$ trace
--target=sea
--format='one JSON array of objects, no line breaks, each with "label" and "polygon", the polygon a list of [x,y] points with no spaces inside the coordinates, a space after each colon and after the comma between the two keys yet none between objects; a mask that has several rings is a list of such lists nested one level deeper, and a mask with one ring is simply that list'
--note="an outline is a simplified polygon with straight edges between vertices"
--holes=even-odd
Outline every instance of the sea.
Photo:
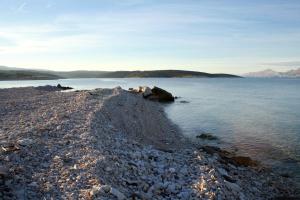
[{"label": "sea", "polygon": [[[164,104],[165,110],[169,118],[180,127],[184,135],[190,138],[197,143],[207,145],[215,145],[243,156],[249,156],[263,164],[276,170],[283,174],[289,174],[300,184],[300,79],[278,78],[114,78],[92,79],[71,79],[49,80],[0,81],[0,88],[49,85],[56,85],[59,83],[64,86],[69,86],[75,88],[75,90],[101,88],[113,88],[119,86],[125,89],[141,86],[157,86],[169,91],[175,96],[179,97],[174,103]],[[203,140],[195,137],[203,133],[209,133],[219,138],[214,141]]]}]

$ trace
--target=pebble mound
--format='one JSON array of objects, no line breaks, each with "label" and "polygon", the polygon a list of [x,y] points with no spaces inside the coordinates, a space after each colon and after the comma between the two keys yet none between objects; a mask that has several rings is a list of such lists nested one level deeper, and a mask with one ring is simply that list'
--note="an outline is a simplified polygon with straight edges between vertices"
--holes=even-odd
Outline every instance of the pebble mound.
[{"label": "pebble mound", "polygon": [[0,89],[0,199],[159,199],[268,199],[279,196],[287,196],[294,193],[287,185],[288,179],[262,170],[260,171],[249,168],[236,166],[226,163],[222,163],[217,155],[209,155],[202,151],[183,137],[177,127],[169,121],[164,112],[163,106],[158,103],[145,100],[141,95],[128,92],[120,88],[110,89],[99,89],[88,91],[61,92],[48,86],[35,88],[31,87],[24,88]]}]

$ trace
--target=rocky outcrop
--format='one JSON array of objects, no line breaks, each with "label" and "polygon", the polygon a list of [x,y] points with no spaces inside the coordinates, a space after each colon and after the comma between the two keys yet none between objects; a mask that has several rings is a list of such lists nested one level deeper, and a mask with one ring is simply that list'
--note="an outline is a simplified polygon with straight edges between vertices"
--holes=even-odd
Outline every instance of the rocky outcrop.
[{"label": "rocky outcrop", "polygon": [[156,100],[162,102],[174,102],[175,99],[173,95],[165,90],[158,87],[153,87],[151,91],[152,91],[152,95],[148,98],[151,100]]},{"label": "rocky outcrop", "polygon": [[140,93],[144,96],[143,97],[149,100],[163,102],[174,102],[175,98],[171,93],[161,88],[157,87],[156,86],[151,89],[149,87],[145,86],[141,86],[137,89],[129,88],[129,91],[136,93]]},{"label": "rocky outcrop", "polygon": [[57,88],[63,90],[69,90],[74,88],[66,86],[61,86],[61,84],[59,84],[58,83]]}]

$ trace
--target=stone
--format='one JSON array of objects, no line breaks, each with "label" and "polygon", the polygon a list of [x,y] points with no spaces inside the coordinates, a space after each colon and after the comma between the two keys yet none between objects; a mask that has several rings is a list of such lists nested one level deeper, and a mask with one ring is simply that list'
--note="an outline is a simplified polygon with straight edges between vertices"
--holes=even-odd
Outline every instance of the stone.
[{"label": "stone", "polygon": [[[178,102],[182,103],[191,103],[189,101],[183,100]],[[176,98],[175,97],[175,99],[176,99]]]},{"label": "stone", "polygon": [[225,185],[229,188],[236,192],[238,192],[242,189],[235,183],[232,183],[227,181],[224,181]]},{"label": "stone", "polygon": [[33,144],[35,142],[31,139],[27,138],[23,139],[21,139],[17,141],[18,144],[22,146],[28,146]]},{"label": "stone", "polygon": [[0,176],[5,177],[7,177],[9,175],[9,171],[8,168],[5,167],[0,165]]},{"label": "stone", "polygon": [[152,95],[148,97],[148,99],[153,100],[155,100],[161,102],[174,102],[175,99],[172,94],[158,87],[153,87],[151,91],[152,91]]},{"label": "stone", "polygon": [[168,183],[167,189],[169,192],[175,194],[176,192],[176,185],[174,183],[170,183],[169,185]]},{"label": "stone", "polygon": [[36,182],[32,182],[27,186],[32,187],[38,187],[38,183]]},{"label": "stone", "polygon": [[144,98],[146,98],[150,96],[151,94],[152,96],[152,92],[150,88],[146,86],[144,87],[143,87],[139,90],[143,95]]},{"label": "stone", "polygon": [[111,167],[107,167],[106,166],[105,171],[109,172],[113,170]]},{"label": "stone", "polygon": [[184,200],[188,200],[190,197],[190,193],[187,191],[182,191],[177,195],[180,199]]},{"label": "stone", "polygon": [[217,168],[217,171],[223,176],[228,176],[228,174],[226,170],[222,168]]},{"label": "stone", "polygon": [[118,190],[115,188],[111,188],[110,193],[115,196],[118,200],[122,200],[126,199],[126,196]]},{"label": "stone", "polygon": [[169,172],[174,173],[176,172],[176,169],[174,168],[169,168]]},{"label": "stone", "polygon": [[89,192],[92,197],[95,196],[100,192],[101,188],[99,185],[94,185],[90,191],[91,192]]},{"label": "stone", "polygon": [[100,188],[103,192],[108,193],[111,191],[111,186],[107,185],[102,185]]}]

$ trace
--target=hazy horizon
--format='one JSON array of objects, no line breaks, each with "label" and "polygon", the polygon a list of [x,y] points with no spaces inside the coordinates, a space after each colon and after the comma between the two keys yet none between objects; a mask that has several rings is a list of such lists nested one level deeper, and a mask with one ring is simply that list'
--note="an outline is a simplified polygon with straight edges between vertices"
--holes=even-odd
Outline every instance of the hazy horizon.
[{"label": "hazy horizon", "polygon": [[113,71],[120,70],[161,70],[166,69],[198,71],[212,73],[222,73],[241,74],[270,68],[277,71],[285,71],[300,67],[300,2],[295,0],[287,1],[276,0],[272,1],[267,0],[246,2],[242,2],[234,0],[220,1],[205,1],[188,0],[183,2],[178,0],[157,1],[153,0],[91,0],[87,2],[63,0],[59,1],[43,0],[1,0],[0,25],[0,65],[14,67],[62,71],[81,70]]}]

